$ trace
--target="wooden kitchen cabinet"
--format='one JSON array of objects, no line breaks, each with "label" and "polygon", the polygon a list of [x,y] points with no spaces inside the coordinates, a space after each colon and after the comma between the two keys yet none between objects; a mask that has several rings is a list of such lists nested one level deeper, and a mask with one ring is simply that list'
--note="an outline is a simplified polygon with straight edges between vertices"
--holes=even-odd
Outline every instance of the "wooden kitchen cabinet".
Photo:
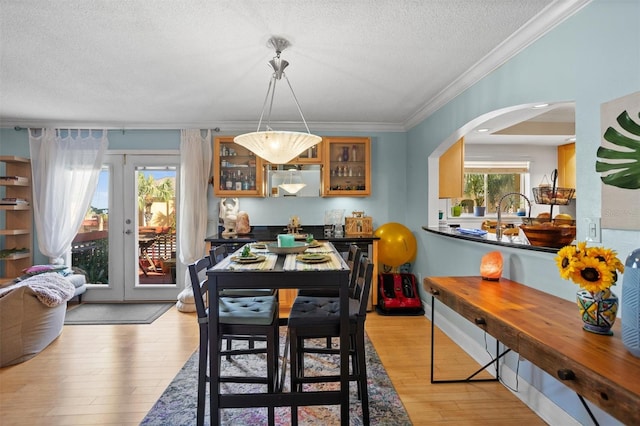
[{"label": "wooden kitchen cabinet", "polygon": [[297,297],[298,289],[279,289],[278,292],[278,298],[280,314],[280,317],[287,317],[296,298]]},{"label": "wooden kitchen cabinet", "polygon": [[460,198],[463,196],[464,188],[464,138],[460,138],[457,142],[452,145],[445,153],[440,156],[439,163],[439,198]]},{"label": "wooden kitchen cabinet", "polygon": [[[27,268],[33,264],[33,225],[31,175],[31,161],[26,158],[11,156],[0,156],[0,163],[4,163],[4,173],[0,173],[0,186],[4,187],[3,202],[0,206],[0,210],[4,212],[4,222],[0,228],[0,235],[4,242],[0,247],[0,260],[3,264],[4,272],[0,279],[0,285],[9,283],[17,277],[23,274],[23,269]],[[9,200],[16,199],[15,203]]]},{"label": "wooden kitchen cabinet", "polygon": [[[322,164],[324,156],[323,153],[324,150],[322,140],[321,142],[306,150],[298,156],[293,159],[286,164],[296,165],[315,164]],[[263,164],[268,165],[273,164],[263,159]]]},{"label": "wooden kitchen cabinet", "polygon": [[293,160],[288,163],[292,164],[322,164],[323,160],[323,152],[324,148],[322,140],[321,142],[317,144],[305,151]]},{"label": "wooden kitchen cabinet", "polygon": [[213,157],[213,168],[212,173],[213,179],[214,195],[221,197],[259,197],[264,196],[263,173],[263,160],[247,149],[233,142],[233,136],[222,136],[214,138]]},{"label": "wooden kitchen cabinet", "polygon": [[[575,147],[575,143],[569,143],[557,147],[558,177],[558,181],[557,186],[563,188],[576,188],[576,168]],[[575,191],[572,198],[576,198]]]},{"label": "wooden kitchen cabinet", "polygon": [[324,145],[323,189],[323,196],[327,197],[334,196],[347,196],[354,197],[371,195],[371,162],[370,137],[327,137],[322,140]]}]

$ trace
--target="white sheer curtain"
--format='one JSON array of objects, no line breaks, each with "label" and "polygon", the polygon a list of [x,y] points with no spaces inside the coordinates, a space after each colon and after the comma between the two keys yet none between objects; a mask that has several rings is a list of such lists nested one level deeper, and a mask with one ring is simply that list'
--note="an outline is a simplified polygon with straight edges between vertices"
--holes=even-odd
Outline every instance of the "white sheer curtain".
[{"label": "white sheer curtain", "polygon": [[[187,265],[204,256],[206,248],[205,237],[206,237],[208,213],[207,192],[212,159],[211,130],[207,131],[203,138],[200,130],[194,129],[182,129],[181,135],[180,151],[181,155],[180,188],[181,200],[179,210],[180,260],[183,265]],[[195,307],[188,270],[185,266],[184,289],[178,296],[176,305],[178,310],[184,312],[195,312]]]},{"label": "white sheer curtain", "polygon": [[69,255],[71,244],[87,212],[96,187],[108,141],[106,130],[91,130],[87,131],[73,130],[62,131],[57,129],[29,129],[30,152],[32,167],[34,217],[40,252],[49,257],[51,263],[64,263],[70,261],[62,256]]}]

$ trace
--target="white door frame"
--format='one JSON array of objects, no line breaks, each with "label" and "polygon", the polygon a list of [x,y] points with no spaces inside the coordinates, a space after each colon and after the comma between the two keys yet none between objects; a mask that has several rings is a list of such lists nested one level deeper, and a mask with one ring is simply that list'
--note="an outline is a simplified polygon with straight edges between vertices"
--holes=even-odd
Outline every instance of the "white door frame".
[{"label": "white door frame", "polygon": [[[138,212],[136,166],[176,166],[176,223],[180,223],[179,213],[180,193],[179,188],[180,158],[179,151],[109,151],[105,157],[104,164],[110,168],[109,209],[109,285],[88,285],[89,289],[82,298],[87,301],[175,301],[183,286],[184,267],[177,261],[176,284],[152,284],[138,285]],[[179,243],[176,248],[179,252]],[[178,232],[175,237],[179,239]]]}]

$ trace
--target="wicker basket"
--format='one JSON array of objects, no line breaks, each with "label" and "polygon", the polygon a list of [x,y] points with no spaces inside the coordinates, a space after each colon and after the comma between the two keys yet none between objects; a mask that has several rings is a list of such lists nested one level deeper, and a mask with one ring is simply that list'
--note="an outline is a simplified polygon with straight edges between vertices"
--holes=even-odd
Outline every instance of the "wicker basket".
[{"label": "wicker basket", "polygon": [[563,206],[569,204],[574,193],[575,189],[571,188],[558,188],[554,191],[550,186],[539,186],[533,189],[533,196],[538,204],[555,204]]},{"label": "wicker basket", "polygon": [[545,204],[564,205],[568,205],[573,196],[575,190],[572,188],[555,188],[555,192],[551,187],[540,186],[532,189],[535,201],[538,204]]}]

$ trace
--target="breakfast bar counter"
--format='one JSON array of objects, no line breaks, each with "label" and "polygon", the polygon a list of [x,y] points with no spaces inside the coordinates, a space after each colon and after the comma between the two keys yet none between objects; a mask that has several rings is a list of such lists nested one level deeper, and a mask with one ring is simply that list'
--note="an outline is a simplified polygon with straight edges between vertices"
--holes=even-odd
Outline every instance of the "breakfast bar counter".
[{"label": "breakfast bar counter", "polygon": [[495,234],[489,233],[482,235],[476,235],[466,234],[456,231],[456,228],[444,227],[432,227],[422,226],[423,230],[434,234],[450,238],[473,242],[490,245],[542,252],[555,254],[559,250],[556,248],[533,246],[523,242],[515,238],[503,237],[502,241],[498,241],[495,236]]}]

